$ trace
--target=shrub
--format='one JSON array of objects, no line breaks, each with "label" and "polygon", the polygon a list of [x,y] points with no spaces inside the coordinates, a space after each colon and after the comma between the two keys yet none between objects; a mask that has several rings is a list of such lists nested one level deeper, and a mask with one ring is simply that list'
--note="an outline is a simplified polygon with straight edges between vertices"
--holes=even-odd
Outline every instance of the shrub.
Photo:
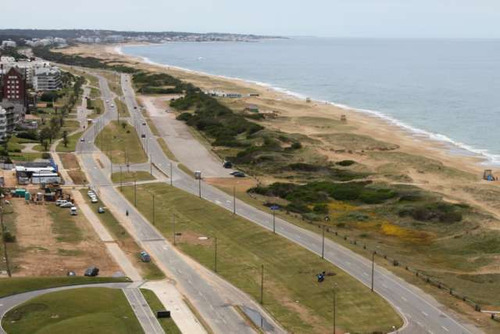
[{"label": "shrub", "polygon": [[347,167],[352,165],[356,163],[355,161],[351,160],[343,160],[336,163],[336,164],[340,166]]},{"label": "shrub", "polygon": [[42,154],[42,159],[50,159],[51,157],[50,153],[45,152],[43,153]]},{"label": "shrub", "polygon": [[367,204],[379,204],[384,202],[387,200],[392,198],[396,196],[396,194],[393,190],[389,189],[379,189],[365,188],[361,193],[359,197],[360,200]]},{"label": "shrub", "polygon": [[38,140],[38,133],[34,130],[29,130],[27,131],[18,132],[17,134],[17,137],[20,138],[32,140]]},{"label": "shrub", "polygon": [[314,205],[313,210],[314,213],[321,214],[328,214],[329,212],[328,205],[323,203],[318,204]]},{"label": "shrub", "polygon": [[302,214],[311,212],[310,208],[304,203],[299,201],[295,201],[297,202],[292,202],[286,206],[287,210],[292,211],[290,212],[300,213]]},{"label": "shrub", "polygon": [[3,238],[4,242],[9,243],[17,242],[16,241],[16,236],[9,231],[5,231],[3,235]]},{"label": "shrub", "polygon": [[294,142],[291,146],[292,149],[300,149],[302,148],[302,144],[299,142]]}]

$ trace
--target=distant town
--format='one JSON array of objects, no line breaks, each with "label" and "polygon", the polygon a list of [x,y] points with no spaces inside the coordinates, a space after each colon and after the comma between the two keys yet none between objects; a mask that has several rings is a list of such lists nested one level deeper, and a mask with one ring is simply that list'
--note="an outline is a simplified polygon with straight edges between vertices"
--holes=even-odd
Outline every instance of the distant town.
[{"label": "distant town", "polygon": [[205,33],[165,32],[132,32],[101,30],[24,30],[11,29],[7,30],[0,30],[0,40],[3,40],[2,45],[9,46],[17,45],[21,46],[25,45],[33,47],[44,46],[64,47],[68,45],[79,43],[109,43],[144,42],[153,43],[176,42],[252,42],[267,39],[278,39],[284,37],[274,36],[266,36],[247,34]]}]

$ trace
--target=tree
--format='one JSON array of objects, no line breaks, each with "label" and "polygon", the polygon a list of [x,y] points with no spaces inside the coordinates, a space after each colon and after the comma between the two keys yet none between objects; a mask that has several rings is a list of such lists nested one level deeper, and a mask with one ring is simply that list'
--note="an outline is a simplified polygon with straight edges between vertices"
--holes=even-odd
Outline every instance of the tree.
[{"label": "tree", "polygon": [[68,144],[67,131],[65,130],[62,135],[63,137],[63,141],[64,147],[67,147]]},{"label": "tree", "polygon": [[48,149],[48,144],[47,140],[51,138],[52,134],[50,128],[46,127],[44,127],[40,132],[39,138],[41,145],[45,146],[44,147],[44,150],[47,151]]}]

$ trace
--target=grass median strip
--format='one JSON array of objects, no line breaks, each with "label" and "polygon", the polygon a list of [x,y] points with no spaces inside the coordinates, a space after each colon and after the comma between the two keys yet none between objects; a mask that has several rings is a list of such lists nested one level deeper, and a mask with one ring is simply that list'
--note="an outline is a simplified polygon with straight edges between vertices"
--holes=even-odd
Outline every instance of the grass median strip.
[{"label": "grass median strip", "polygon": [[[150,290],[146,289],[141,289],[141,291],[152,311],[156,316],[156,312],[161,310],[165,310],[165,308],[154,292]],[[171,334],[181,334],[181,332],[175,323],[172,318],[160,318],[158,320],[160,324],[166,333]]]},{"label": "grass median strip", "polygon": [[124,294],[120,289],[100,288],[80,288],[49,293],[32,299],[8,312],[2,322],[3,328],[9,333],[49,333],[53,334],[60,333],[131,333],[143,333],[142,328]]},{"label": "grass median strip", "polygon": [[[105,212],[97,215],[101,222],[113,236],[120,247],[132,260],[133,265],[141,271],[143,278],[151,280],[162,279],[165,277],[163,273],[156,265],[153,261],[149,262],[142,262],[139,257],[141,249],[132,237],[109,210],[105,210]],[[92,208],[97,208],[103,204],[100,202],[95,204],[91,203],[86,190],[80,190],[88,205]]]},{"label": "grass median strip", "polygon": [[111,175],[112,182],[114,183],[127,182],[140,181],[144,181],[155,180],[155,177],[153,176],[148,172],[144,171],[127,172],[123,171],[125,172],[116,172]]},{"label": "grass median strip", "polygon": [[[171,241],[173,235],[172,214],[176,217],[177,246],[184,252],[209,268],[214,268],[215,254],[214,238],[217,237],[217,266],[219,274],[257,300],[260,300],[260,289],[261,265],[264,265],[265,286],[264,291],[264,305],[275,318],[291,332],[325,332],[331,329],[333,286],[337,285],[337,320],[339,330],[358,332],[390,331],[393,326],[400,326],[403,322],[387,302],[338,268],[322,260],[316,255],[295,244],[204,200],[164,184],[138,185],[137,194],[137,207],[151,221],[153,216],[151,197],[154,193],[157,202],[155,215],[156,227]],[[317,283],[315,275],[323,271],[333,274],[325,279],[324,283]],[[134,187],[124,187],[123,191],[129,200],[134,200]]]},{"label": "grass median strip", "polygon": [[111,160],[114,164],[137,163],[142,163],[148,161],[146,154],[143,149],[136,131],[131,125],[123,121],[119,123],[117,121],[113,121],[104,128],[96,138],[96,144]]},{"label": "grass median strip", "polygon": [[21,293],[57,287],[66,286],[86,284],[108,283],[127,282],[131,281],[127,278],[96,277],[17,277],[13,278],[6,278],[1,280],[0,289],[0,298]]}]

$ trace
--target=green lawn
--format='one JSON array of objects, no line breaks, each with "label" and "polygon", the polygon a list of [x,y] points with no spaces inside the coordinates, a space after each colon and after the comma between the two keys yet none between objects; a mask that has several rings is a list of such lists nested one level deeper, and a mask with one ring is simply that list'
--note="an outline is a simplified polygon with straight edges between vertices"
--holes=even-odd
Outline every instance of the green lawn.
[{"label": "green lawn", "polygon": [[168,146],[164,138],[160,138],[158,141],[159,144],[165,154],[168,158],[169,160],[177,162],[178,160]]},{"label": "green lawn", "polygon": [[[147,263],[140,260],[139,255],[140,251],[142,250],[124,227],[123,227],[109,210],[105,210],[104,214],[97,214],[101,222],[113,236],[122,249],[129,254],[135,254],[133,263],[135,267],[140,269],[144,278],[150,280],[164,279],[165,277],[163,273],[156,265],[154,261]],[[87,203],[93,207],[103,206],[101,202],[97,204],[92,204],[87,194],[87,190],[82,189],[81,192]]]},{"label": "green lawn", "polygon": [[127,278],[96,277],[79,277],[23,277],[5,278],[0,280],[0,297],[3,297],[26,292],[63,286],[98,283],[121,282],[131,281]]},{"label": "green lawn", "polygon": [[[146,289],[141,289],[141,291],[149,305],[154,314],[160,310],[165,310],[165,308],[154,292],[150,290]],[[166,333],[171,334],[181,334],[181,332],[175,323],[171,318],[162,318],[157,320],[159,320],[160,324]]]},{"label": "green lawn", "polygon": [[[133,126],[125,122],[121,122],[113,121],[105,127],[97,137],[96,140],[96,144],[111,160],[115,164],[124,164],[128,161],[130,163],[141,163],[149,161],[140,143],[139,138]],[[121,125],[125,123],[125,127]]]},{"label": "green lawn", "polygon": [[76,146],[79,140],[82,135],[82,131],[68,136],[68,142],[66,148],[64,145],[63,141],[62,141],[57,145],[56,150],[58,152],[73,152],[76,150]]},{"label": "green lawn", "polygon": [[55,292],[36,297],[8,312],[2,322],[3,328],[9,333],[37,333],[41,334],[48,333],[52,334],[65,333],[96,333],[119,334],[130,333],[144,333],[124,294],[120,289],[98,288],[81,288],[76,289]]},{"label": "green lawn", "polygon": [[139,181],[143,181],[154,180],[155,178],[148,172],[144,171],[140,171],[130,172],[122,171],[122,173],[118,172],[113,173],[111,177],[113,183],[128,182],[133,182],[134,180]]},{"label": "green lawn", "polygon": [[[306,250],[221,208],[197,197],[163,184],[138,185],[137,207],[151,222],[152,218],[152,208],[151,195],[155,194],[157,203],[163,203],[156,206],[156,226],[171,242],[173,231],[171,219],[173,213],[176,217],[175,231],[182,234],[177,237],[177,244],[180,249],[210,269],[214,268],[214,237],[218,237],[218,273],[257,300],[260,298],[260,268],[264,264],[266,281],[265,286],[264,305],[275,318],[291,332],[303,333],[331,331],[332,297],[332,288],[335,283],[338,287],[337,302],[337,322],[339,330],[365,333],[377,331],[389,332],[393,325],[400,326],[402,322],[398,315],[387,302],[375,294],[370,293],[369,289],[339,269]],[[317,284],[315,275],[322,270],[336,275],[327,277],[323,284]],[[133,201],[134,195],[133,187],[124,187],[123,191],[129,200]],[[210,237],[208,241],[198,240],[202,236]]]}]

